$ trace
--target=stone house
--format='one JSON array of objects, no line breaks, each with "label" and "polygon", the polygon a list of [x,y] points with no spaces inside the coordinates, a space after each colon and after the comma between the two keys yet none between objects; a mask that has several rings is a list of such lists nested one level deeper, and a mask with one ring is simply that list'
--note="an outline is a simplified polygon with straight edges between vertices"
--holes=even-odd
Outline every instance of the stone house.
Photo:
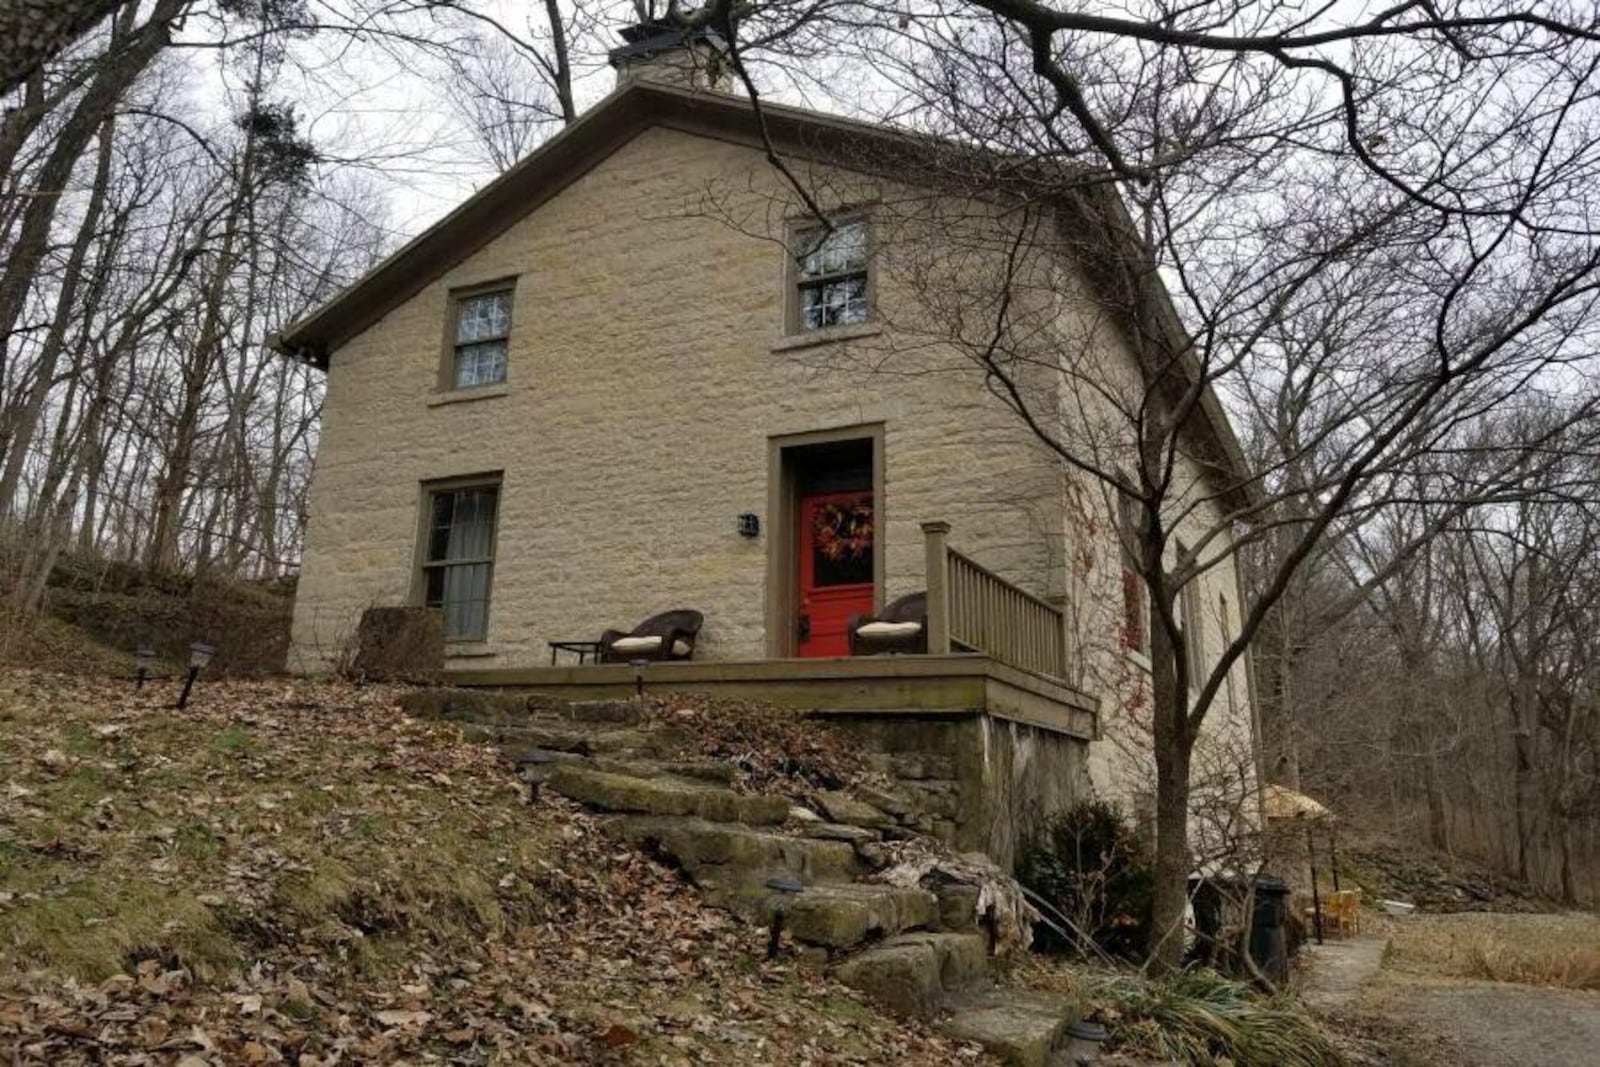
[{"label": "stone house", "polygon": [[[959,805],[1056,807],[1094,787],[1132,801],[1149,778],[1138,737],[1140,608],[1124,599],[1113,513],[1072,477],[995,395],[928,308],[930,290],[977,293],[993,273],[992,205],[961,201],[916,179],[925,140],[816,112],[763,104],[764,136],[749,102],[719,82],[715,43],[644,30],[614,54],[619,86],[578,120],[273,343],[281,351],[327,370],[325,413],[294,623],[293,666],[325,670],[368,606],[430,603],[445,613],[449,669],[461,683],[597,692],[636,685],[633,667],[577,663],[554,648],[679,607],[704,614],[691,662],[651,664],[648,684],[751,692],[837,713],[977,711],[969,732],[932,740],[903,720],[859,714],[850,724],[884,751],[935,753],[947,771],[975,758]],[[849,621],[917,591],[930,590],[930,657],[848,657]],[[1235,577],[1225,565],[1206,577],[1190,617],[1218,643],[1237,621]],[[1115,334],[1071,304],[1046,309],[1091,331],[1110,380],[1133,369]],[[1076,264],[1048,262],[1044,301],[1086,285]],[[1225,729],[1250,742],[1248,691],[1244,670]],[[990,840],[992,820],[958,818],[973,839]],[[766,137],[788,162],[788,175],[768,163]],[[821,226],[806,197],[833,221]]]}]

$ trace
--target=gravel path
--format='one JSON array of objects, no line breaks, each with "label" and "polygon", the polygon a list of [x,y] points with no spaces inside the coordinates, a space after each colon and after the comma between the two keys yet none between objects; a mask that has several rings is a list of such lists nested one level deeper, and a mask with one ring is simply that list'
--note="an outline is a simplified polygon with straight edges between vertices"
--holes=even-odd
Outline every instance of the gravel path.
[{"label": "gravel path", "polygon": [[1491,983],[1473,983],[1453,986],[1419,984],[1409,989],[1395,985],[1396,995],[1383,1006],[1416,1027],[1449,1037],[1459,1054],[1445,1061],[1467,1067],[1573,1067],[1600,1062],[1600,993]]},{"label": "gravel path", "polygon": [[[1586,941],[1600,952],[1600,921],[1589,915],[1479,915],[1466,922],[1459,916],[1416,916],[1367,938],[1309,948],[1302,996],[1308,1006],[1343,1030],[1355,1029],[1386,1036],[1379,1041],[1389,1051],[1368,1062],[1457,1067],[1583,1067],[1600,1063],[1600,991],[1479,980],[1466,976],[1463,931],[1471,933],[1470,945],[1503,944],[1521,948],[1545,943],[1568,948]],[[1391,935],[1395,946],[1385,959]]]}]

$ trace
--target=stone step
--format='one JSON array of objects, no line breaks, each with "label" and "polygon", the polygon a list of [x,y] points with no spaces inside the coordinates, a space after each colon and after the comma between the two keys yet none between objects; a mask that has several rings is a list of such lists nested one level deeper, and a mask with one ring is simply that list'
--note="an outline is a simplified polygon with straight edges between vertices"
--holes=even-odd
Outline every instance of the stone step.
[{"label": "stone step", "polygon": [[527,700],[523,696],[484,690],[470,690],[446,688],[415,689],[401,695],[398,702],[405,712],[416,717],[485,724],[508,723],[524,720],[527,715]]},{"label": "stone step", "polygon": [[744,795],[702,782],[666,776],[646,778],[610,772],[573,763],[560,763],[552,770],[545,782],[545,788],[589,806],[608,813],[690,817],[710,822],[761,825],[780,824],[786,819],[790,805],[786,798],[777,796]]},{"label": "stone step", "polygon": [[1078,1006],[1070,998],[1032,991],[999,988],[957,998],[949,1004],[950,1014],[938,1022],[938,1028],[949,1035],[979,1044],[1010,1067],[1074,1067],[1067,1061],[1068,1029],[1079,1017]]},{"label": "stone step", "polygon": [[529,716],[536,719],[548,719],[576,723],[622,725],[631,726],[641,722],[642,708],[637,702],[629,700],[568,701],[536,694],[525,698],[524,707]]},{"label": "stone step", "polygon": [[933,894],[923,889],[870,883],[824,883],[809,887],[784,904],[784,926],[795,940],[833,950],[843,950],[908,931],[937,925],[939,914],[938,902]]},{"label": "stone step", "polygon": [[859,991],[886,1008],[903,1015],[923,1019],[931,1019],[958,994],[970,994],[989,987],[990,979],[985,937],[975,934],[945,933],[917,933],[895,936],[838,964],[833,973],[843,983]]},{"label": "stone step", "polygon": [[740,824],[677,816],[633,815],[616,819],[615,828],[626,840],[651,850],[675,864],[719,906],[727,907],[743,917],[759,919],[769,909],[773,891],[765,887],[768,879],[784,874],[809,885],[821,882],[846,882],[864,872],[854,849],[846,842],[811,839],[747,827]]}]

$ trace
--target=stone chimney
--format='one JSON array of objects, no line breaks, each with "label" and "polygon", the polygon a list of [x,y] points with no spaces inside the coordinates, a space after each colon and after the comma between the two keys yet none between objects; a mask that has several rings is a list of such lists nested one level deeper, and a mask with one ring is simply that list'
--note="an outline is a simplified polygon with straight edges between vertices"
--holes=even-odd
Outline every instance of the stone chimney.
[{"label": "stone chimney", "polygon": [[615,69],[618,87],[636,80],[645,80],[702,91],[731,92],[732,76],[725,40],[709,28],[686,29],[658,20],[646,20],[621,30],[621,35],[625,43],[609,52],[609,61]]}]

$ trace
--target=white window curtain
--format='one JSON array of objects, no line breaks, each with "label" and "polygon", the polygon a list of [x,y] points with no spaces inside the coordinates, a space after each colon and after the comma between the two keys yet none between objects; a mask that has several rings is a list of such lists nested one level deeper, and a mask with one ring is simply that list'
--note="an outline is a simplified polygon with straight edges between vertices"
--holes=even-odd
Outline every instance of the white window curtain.
[{"label": "white window curtain", "polygon": [[497,493],[495,488],[478,488],[439,493],[435,498],[433,531],[430,539],[428,603],[444,609],[446,636],[455,639],[479,638],[486,635]]}]

